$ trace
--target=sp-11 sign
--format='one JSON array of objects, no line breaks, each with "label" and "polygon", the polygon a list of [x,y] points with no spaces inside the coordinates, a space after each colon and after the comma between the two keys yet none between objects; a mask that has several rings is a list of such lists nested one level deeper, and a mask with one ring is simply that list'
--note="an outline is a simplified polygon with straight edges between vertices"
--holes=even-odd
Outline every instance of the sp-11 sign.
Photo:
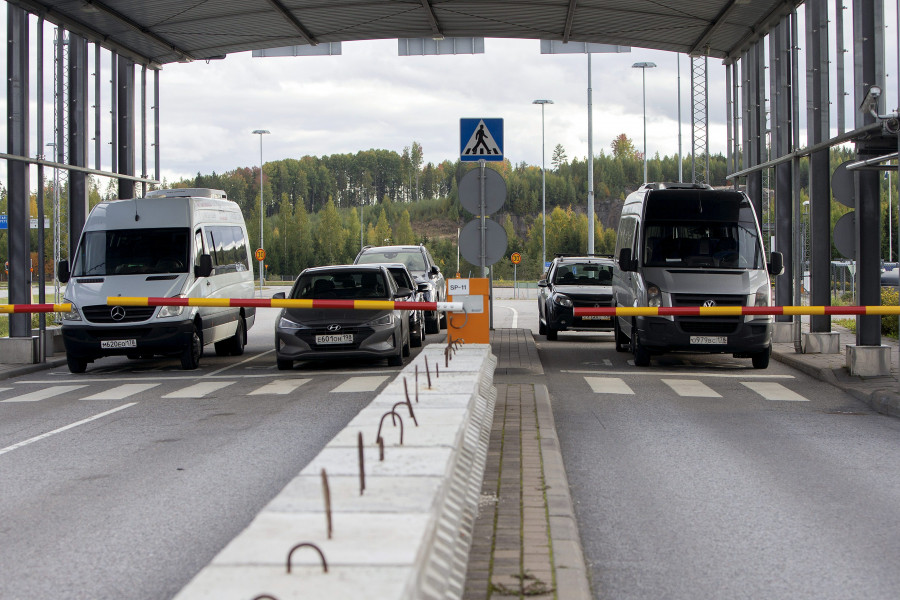
[{"label": "sp-11 sign", "polygon": [[469,279],[448,279],[448,295],[469,295]]}]

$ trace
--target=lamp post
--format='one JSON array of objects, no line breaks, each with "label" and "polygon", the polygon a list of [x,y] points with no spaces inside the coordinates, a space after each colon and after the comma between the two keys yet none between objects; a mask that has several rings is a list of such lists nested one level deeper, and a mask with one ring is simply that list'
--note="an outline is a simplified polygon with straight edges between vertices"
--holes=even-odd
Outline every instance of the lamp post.
[{"label": "lamp post", "polygon": [[546,104],[553,104],[553,100],[543,99],[536,99],[532,103],[541,105],[542,117],[542,265],[546,266],[546,194],[545,165],[544,110]]},{"label": "lamp post", "polygon": [[643,152],[644,156],[643,173],[643,180],[646,184],[648,179],[647,170],[647,151],[646,128],[646,86],[645,81],[646,69],[650,68],[654,68],[658,65],[652,62],[639,62],[632,65],[633,68],[640,68],[642,72],[643,104]]},{"label": "lamp post", "polygon": [[[262,136],[271,132],[269,130],[258,129],[251,132],[254,134],[258,134],[260,141],[260,237],[259,246],[262,250],[264,248],[263,231],[264,212],[263,193],[263,166],[262,143]],[[262,292],[264,277],[264,259],[259,259],[259,270],[260,296],[262,296]]]}]

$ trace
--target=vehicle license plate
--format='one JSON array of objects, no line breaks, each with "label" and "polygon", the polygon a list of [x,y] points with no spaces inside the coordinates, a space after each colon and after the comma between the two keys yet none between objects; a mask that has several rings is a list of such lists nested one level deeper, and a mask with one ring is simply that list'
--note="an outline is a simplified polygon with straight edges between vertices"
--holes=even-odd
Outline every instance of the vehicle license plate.
[{"label": "vehicle license plate", "polygon": [[323,335],[315,335],[315,343],[319,345],[340,344],[349,344],[353,343],[353,334],[341,334],[337,335],[329,334]]},{"label": "vehicle license plate", "polygon": [[585,320],[589,320],[606,321],[610,320],[610,316],[606,315],[590,315],[588,316],[583,316],[582,319]]},{"label": "vehicle license plate", "polygon": [[690,344],[727,344],[727,336],[690,336]]},{"label": "vehicle license plate", "polygon": [[100,344],[101,344],[101,348],[107,349],[126,348],[134,348],[137,346],[136,339],[125,339],[121,340],[102,340]]}]

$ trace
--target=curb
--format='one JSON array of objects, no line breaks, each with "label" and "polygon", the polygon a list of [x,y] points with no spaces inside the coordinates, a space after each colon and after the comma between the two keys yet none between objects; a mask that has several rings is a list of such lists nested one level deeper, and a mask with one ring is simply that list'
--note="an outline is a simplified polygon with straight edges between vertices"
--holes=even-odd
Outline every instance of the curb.
[{"label": "curb", "polygon": [[592,598],[587,568],[585,562],[572,500],[555,425],[548,389],[545,384],[534,384],[538,424],[540,431],[540,447],[543,466],[544,482],[546,486],[546,498],[558,598],[568,600],[588,600]]},{"label": "curb", "polygon": [[[392,598],[437,600],[462,596],[465,581],[467,561],[484,471],[496,397],[492,374],[497,363],[488,345],[470,344],[459,349],[448,365],[444,361],[444,344],[433,344],[423,350],[384,390],[326,445],[320,453],[176,596],[177,600],[251,598],[265,593],[277,598]],[[365,492],[360,491],[358,433],[364,434]],[[322,470],[326,470],[332,517],[326,518]],[[381,422],[385,461],[379,461],[379,446],[373,442]],[[327,574],[317,552],[296,545],[312,543],[325,554]],[[432,388],[425,383],[425,360],[430,364]],[[407,409],[405,387],[409,389],[414,415]],[[401,418],[393,425],[392,409]],[[418,366],[417,385],[412,379]],[[330,536],[327,523],[334,524]]]}]

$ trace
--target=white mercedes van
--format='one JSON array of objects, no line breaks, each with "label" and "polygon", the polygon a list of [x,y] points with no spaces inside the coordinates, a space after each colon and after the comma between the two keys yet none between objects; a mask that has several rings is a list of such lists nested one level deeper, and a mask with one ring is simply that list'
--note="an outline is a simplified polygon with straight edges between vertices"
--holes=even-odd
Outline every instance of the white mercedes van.
[{"label": "white mercedes van", "polygon": [[[767,265],[758,221],[751,202],[744,193],[732,190],[714,190],[709,185],[677,183],[651,183],[644,185],[626,198],[619,222],[613,273],[613,303],[620,307],[769,306],[771,302],[770,276],[783,272],[783,255],[774,251]],[[769,363],[774,317],[767,315],[737,316],[617,316],[614,321],[615,341],[617,351],[632,351],[636,366],[649,366],[650,355],[673,351],[730,353],[737,357],[751,358],[754,368],[765,369]]]},{"label": "white mercedes van", "polygon": [[247,333],[255,321],[255,308],[168,306],[107,306],[107,297],[253,298],[254,282],[247,231],[240,208],[219,189],[170,189],[149,192],[146,197],[99,202],[88,216],[70,269],[69,261],[59,261],[58,275],[61,282],[67,283],[63,301],[72,304],[72,312],[63,315],[62,330],[70,372],[83,373],[89,362],[106,355],[126,355],[133,358],[178,354],[183,369],[197,368],[205,344],[214,343],[217,355],[243,354]]}]

